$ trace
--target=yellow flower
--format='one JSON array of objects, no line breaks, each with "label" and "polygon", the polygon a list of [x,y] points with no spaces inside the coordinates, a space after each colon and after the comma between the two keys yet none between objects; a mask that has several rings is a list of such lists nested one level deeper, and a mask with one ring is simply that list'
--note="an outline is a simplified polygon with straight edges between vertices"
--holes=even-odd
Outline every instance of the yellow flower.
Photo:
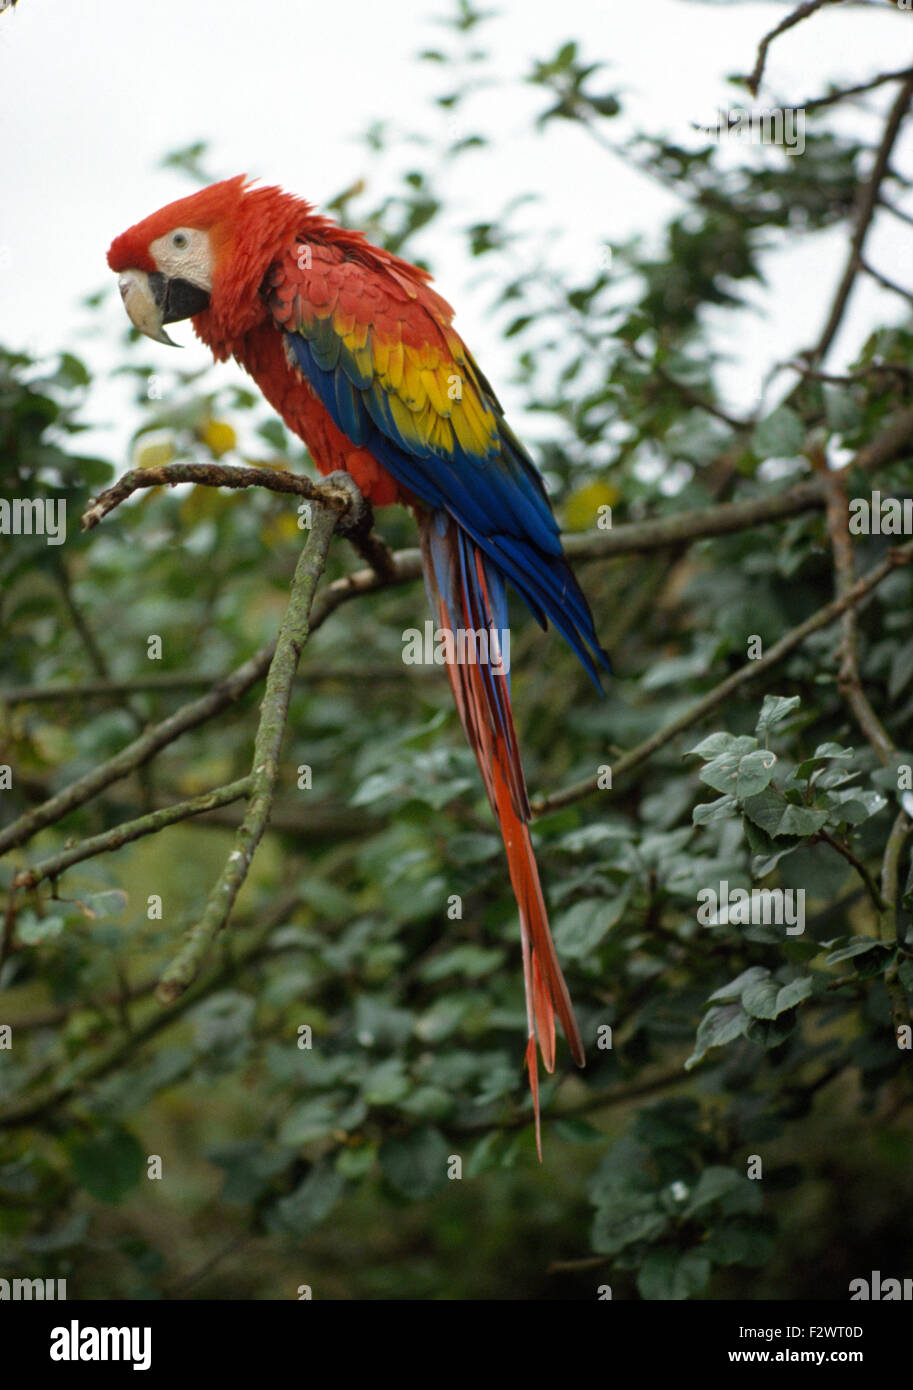
[{"label": "yellow flower", "polygon": [[135,455],[135,466],[139,468],[154,468],[166,465],[174,459],[176,451],[173,442],[161,442],[159,443],[149,443],[137,448]]},{"label": "yellow flower", "polygon": [[236,447],[237,441],[236,431],[226,422],[210,418],[202,426],[199,431],[200,438],[207,446],[215,458],[219,458]]},{"label": "yellow flower", "polygon": [[570,496],[564,506],[564,524],[567,531],[578,532],[595,528],[599,519],[601,506],[615,506],[621,495],[617,488],[605,482],[593,482],[582,487]]}]

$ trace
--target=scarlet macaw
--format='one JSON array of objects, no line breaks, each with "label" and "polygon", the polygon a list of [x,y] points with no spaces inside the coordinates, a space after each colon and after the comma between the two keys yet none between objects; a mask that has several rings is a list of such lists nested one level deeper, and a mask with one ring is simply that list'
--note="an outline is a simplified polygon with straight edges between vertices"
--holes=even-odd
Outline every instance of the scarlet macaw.
[{"label": "scarlet macaw", "polygon": [[[506,581],[519,592],[543,629],[550,618],[598,684],[596,661],[609,669],[586,601],[562,552],[559,531],[542,482],[530,458],[506,422],[493,390],[452,325],[453,309],[431,288],[429,274],[315,212],[310,204],[275,187],[254,187],[240,175],[171,203],[114,239],[107,256],[134,326],[157,341],[170,342],[163,325],[187,318],[218,361],[233,356],[251,375],[290,429],[302,438],[322,474],[347,473],[373,505],[406,504],[417,517],[428,593],[441,632],[503,633],[507,628]],[[537,1148],[541,1155],[536,1039],[549,1073],[555,1065],[555,1014],[579,1066],[585,1062],[583,1045],[553,944],[528,826],[531,814],[513,721],[508,677],[488,666],[447,661],[448,675],[461,721],[502,833],[520,916],[528,1028],[526,1056],[535,1113]]]}]

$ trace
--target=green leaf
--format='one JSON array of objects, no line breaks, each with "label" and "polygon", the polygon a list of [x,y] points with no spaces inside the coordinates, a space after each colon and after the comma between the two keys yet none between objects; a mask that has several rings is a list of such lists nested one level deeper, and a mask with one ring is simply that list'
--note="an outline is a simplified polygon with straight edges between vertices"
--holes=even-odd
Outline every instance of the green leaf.
[{"label": "green leaf", "polygon": [[775,1245],[773,1236],[749,1219],[736,1219],[713,1225],[702,1248],[707,1257],[719,1265],[742,1265],[757,1267],[765,1264],[770,1257]]},{"label": "green leaf", "polygon": [[268,1148],[259,1140],[241,1140],[210,1150],[207,1155],[210,1161],[225,1171],[225,1177],[220,1196],[221,1200],[232,1205],[242,1206],[256,1201],[268,1190],[271,1178],[287,1167],[290,1161],[290,1154],[281,1150]]},{"label": "green leaf", "polygon": [[362,1081],[362,1094],[367,1104],[382,1106],[392,1105],[403,1099],[411,1087],[411,1082],[404,1072],[402,1059],[394,1057],[368,1070]]},{"label": "green leaf", "polygon": [[621,1192],[616,1191],[606,1194],[606,1204],[598,1209],[594,1222],[592,1236],[593,1249],[598,1253],[614,1255],[630,1244],[655,1238],[667,1229],[670,1218],[660,1207],[656,1196],[651,1193]]},{"label": "green leaf", "polygon": [[[913,1000],[913,963],[909,960],[905,959],[900,962],[898,969],[898,975],[908,995]],[[911,866],[911,872],[913,872],[913,866]]]},{"label": "green leaf", "polygon": [[706,1207],[717,1202],[722,1198],[741,1191],[748,1179],[733,1168],[720,1165],[712,1165],[703,1170],[681,1214],[684,1217],[689,1217]]},{"label": "green leaf", "polygon": [[373,1167],[376,1161],[378,1153],[378,1145],[373,1142],[363,1142],[352,1148],[344,1148],[339,1151],[336,1160],[336,1170],[346,1178],[356,1180],[365,1176]]},{"label": "green leaf", "polygon": [[736,798],[730,795],[722,795],[714,801],[700,804],[694,807],[692,813],[692,820],[695,825],[701,825],[713,823],[728,818],[737,812],[739,804]]},{"label": "green leaf", "polygon": [[813,756],[800,763],[793,772],[791,780],[798,781],[807,780],[812,772],[818,770],[832,760],[845,760],[851,758],[855,751],[851,748],[846,748],[832,742],[827,742],[817,747]]},{"label": "green leaf", "polygon": [[749,1017],[739,1003],[733,1003],[711,1008],[701,1021],[697,1033],[694,1051],[684,1064],[686,1070],[692,1069],[706,1054],[712,1048],[722,1046],[743,1035],[750,1021]]},{"label": "green leaf", "polygon": [[712,1271],[711,1262],[701,1250],[693,1249],[683,1252],[669,1247],[649,1251],[638,1273],[637,1286],[642,1298],[653,1301],[685,1300],[702,1291],[708,1282]]},{"label": "green leaf", "polygon": [[338,1107],[327,1098],[321,1097],[302,1102],[292,1107],[279,1128],[277,1138],[279,1143],[290,1147],[297,1148],[329,1134],[338,1127]]},{"label": "green leaf", "polygon": [[800,417],[789,406],[780,406],[757,425],[753,433],[751,442],[753,450],[763,459],[774,458],[794,458],[801,454],[805,438],[805,428]]},{"label": "green leaf", "polygon": [[887,804],[887,798],[880,793],[871,789],[854,787],[850,790],[828,793],[826,798],[829,808],[829,819],[836,824],[860,825],[884,808]]},{"label": "green leaf", "polygon": [[803,999],[813,994],[814,990],[814,982],[810,976],[800,976],[783,986],[778,993],[776,1003],[776,1011],[777,1015],[793,1007]]},{"label": "green leaf", "polygon": [[767,1049],[775,1048],[788,1038],[796,1028],[796,1016],[794,1011],[787,1010],[773,1018],[750,1017],[746,1025],[745,1034],[748,1039]]},{"label": "green leaf", "polygon": [[777,1016],[778,985],[770,978],[756,980],[747,985],[741,995],[741,1003],[746,1012],[755,1018],[766,1019],[771,1019]]},{"label": "green leaf", "polygon": [[583,1119],[572,1117],[567,1119],[554,1121],[551,1127],[554,1133],[566,1142],[575,1144],[586,1143],[605,1143],[605,1136],[602,1131]]},{"label": "green leaf", "polygon": [[298,1237],[306,1235],[324,1220],[337,1204],[345,1188],[345,1176],[325,1160],[313,1166],[307,1176],[292,1193],[276,1202],[267,1215],[267,1226],[272,1231]]},{"label": "green leaf", "polygon": [[395,1136],[384,1141],[380,1150],[380,1164],[385,1177],[392,1187],[404,1196],[414,1200],[424,1200],[432,1195],[447,1183],[448,1146],[440,1131],[428,1125],[402,1137]]},{"label": "green leaf", "polygon": [[767,750],[758,750],[748,754],[740,760],[735,789],[735,795],[742,800],[747,796],[757,794],[769,784],[773,776],[777,760],[776,755]]},{"label": "green leaf", "polygon": [[421,978],[432,983],[453,976],[461,976],[468,979],[476,979],[489,975],[504,964],[505,952],[498,948],[487,948],[469,943],[464,943],[427,961],[419,973]]},{"label": "green leaf", "polygon": [[893,657],[888,680],[888,698],[890,702],[895,702],[913,677],[913,641],[907,641],[898,647]]},{"label": "green leaf", "polygon": [[587,899],[575,904],[564,912],[555,920],[553,934],[555,945],[560,955],[573,959],[583,959],[594,951],[609,930],[620,919],[633,887],[629,881],[614,899]]},{"label": "green leaf", "polygon": [[146,1164],[146,1152],[132,1133],[120,1126],[110,1126],[98,1130],[85,1138],[77,1137],[66,1144],[71,1167],[76,1179],[90,1195],[103,1202],[117,1204],[133,1188],[139,1184]]},{"label": "green leaf", "polygon": [[825,959],[825,964],[835,964],[872,951],[887,951],[885,944],[875,939],[864,937],[858,937],[852,940],[850,944],[827,955]]},{"label": "green leaf", "polygon": [[730,1001],[740,999],[744,990],[754,984],[769,979],[770,972],[766,967],[752,966],[742,972],[727,984],[719,988],[709,996],[709,1001]]},{"label": "green leaf", "polygon": [[767,694],[764,698],[761,711],[756,726],[756,732],[759,738],[765,739],[771,728],[787,719],[792,712],[799,708],[801,701],[800,696],[790,697],[782,697]]},{"label": "green leaf", "polygon": [[710,734],[698,744],[688,750],[684,756],[694,754],[708,761],[715,759],[722,755],[731,755],[737,759],[749,752],[757,748],[757,739],[747,736],[737,736],[724,731]]},{"label": "green leaf", "polygon": [[782,835],[809,836],[817,832],[828,821],[827,811],[793,805],[772,787],[768,786],[760,792],[745,799],[743,803],[745,814],[772,838]]},{"label": "green leaf", "polygon": [[700,779],[717,790],[743,800],[762,791],[768,784],[773,776],[777,758],[771,751],[755,748],[739,757],[735,750],[720,754],[704,766],[699,773]]},{"label": "green leaf", "polygon": [[16,927],[16,934],[20,943],[24,945],[37,945],[58,938],[65,927],[65,920],[62,916],[52,915],[40,918],[30,913],[23,913]]}]

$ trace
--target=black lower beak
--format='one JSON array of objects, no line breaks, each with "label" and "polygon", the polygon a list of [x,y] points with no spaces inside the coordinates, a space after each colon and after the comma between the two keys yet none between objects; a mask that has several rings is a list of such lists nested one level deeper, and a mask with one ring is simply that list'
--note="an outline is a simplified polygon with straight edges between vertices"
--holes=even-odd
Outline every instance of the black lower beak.
[{"label": "black lower beak", "polygon": [[148,277],[150,288],[156,304],[162,311],[162,324],[168,324],[180,321],[202,312],[210,306],[210,293],[186,280],[178,278],[169,278],[158,272],[151,272]]}]

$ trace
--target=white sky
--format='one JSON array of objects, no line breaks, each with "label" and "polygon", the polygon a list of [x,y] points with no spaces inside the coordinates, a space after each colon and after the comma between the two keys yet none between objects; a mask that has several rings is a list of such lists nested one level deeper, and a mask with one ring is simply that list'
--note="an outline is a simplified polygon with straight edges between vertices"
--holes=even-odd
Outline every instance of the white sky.
[{"label": "white sky", "polygon": [[[431,103],[448,82],[441,66],[416,61],[418,51],[453,41],[433,20],[451,14],[450,0],[154,0],[24,0],[0,15],[2,211],[0,215],[0,336],[7,345],[41,354],[68,347],[103,373],[122,359],[120,301],[112,294],[98,333],[89,339],[79,299],[108,282],[105,252],[114,234],[194,186],[183,174],[157,168],[163,153],[201,138],[211,141],[210,165],[218,177],[246,171],[320,203],[367,174],[371,204],[397,190],[396,169],[422,165],[423,152],[401,141],[389,158],[374,161],[356,139],[377,118],[447,143],[446,118]],[[500,343],[488,309],[493,292],[466,251],[458,228],[495,217],[509,194],[535,191],[541,198],[517,219],[554,237],[554,255],[563,261],[595,257],[602,242],[639,231],[655,235],[677,202],[605,155],[577,126],[554,121],[540,137],[530,134],[530,117],[543,108],[545,94],[516,80],[570,37],[580,40],[584,57],[611,65],[604,82],[626,88],[633,124],[689,142],[691,121],[711,124],[719,108],[739,102],[724,76],[751,69],[759,37],[788,11],[778,4],[714,5],[675,0],[493,0],[500,17],[475,32],[493,54],[500,83],[472,100],[464,124],[493,138],[492,152],[464,157],[440,185],[450,204],[447,222],[435,222],[414,248],[432,263],[441,291],[458,307],[457,324],[510,409],[512,346]],[[853,81],[913,61],[913,17],[885,5],[825,11],[776,41],[758,106],[817,96],[830,80]],[[769,267],[776,312],[767,320],[747,314],[727,344],[741,359],[725,379],[736,405],[753,406],[763,367],[813,340],[845,253],[845,237],[831,233],[777,257]],[[883,216],[868,253],[886,274],[913,287],[910,228]],[[97,396],[95,410],[119,418],[93,445],[110,453],[136,424],[124,387]],[[853,349],[884,302],[882,290],[861,285],[841,350]],[[210,360],[186,325],[177,325],[182,369]],[[913,134],[897,162],[913,174]],[[901,301],[888,297],[889,315],[903,318]]]}]

